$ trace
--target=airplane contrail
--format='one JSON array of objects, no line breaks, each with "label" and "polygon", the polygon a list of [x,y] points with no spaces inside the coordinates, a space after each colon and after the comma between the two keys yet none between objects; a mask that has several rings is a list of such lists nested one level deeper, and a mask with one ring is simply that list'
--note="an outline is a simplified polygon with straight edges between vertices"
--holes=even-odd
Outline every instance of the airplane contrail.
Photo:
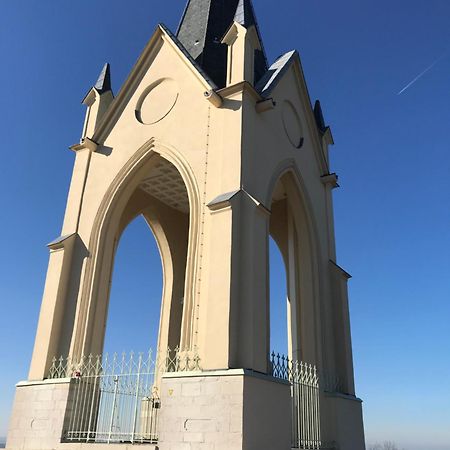
[{"label": "airplane contrail", "polygon": [[444,54],[437,59],[429,66],[417,76],[401,90],[399,91],[397,95],[401,95],[403,93],[408,89],[414,84],[427,73],[441,60],[446,56],[447,52],[444,53]]}]

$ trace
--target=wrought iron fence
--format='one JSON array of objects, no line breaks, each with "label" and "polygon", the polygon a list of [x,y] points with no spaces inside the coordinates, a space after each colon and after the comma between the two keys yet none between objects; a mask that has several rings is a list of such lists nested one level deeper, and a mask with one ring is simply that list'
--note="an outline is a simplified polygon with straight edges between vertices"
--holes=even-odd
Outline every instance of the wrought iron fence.
[{"label": "wrought iron fence", "polygon": [[291,382],[292,432],[292,448],[313,450],[322,448],[320,424],[320,401],[319,378],[317,370],[315,366],[301,362],[291,360],[283,355],[272,353],[270,358],[271,364],[271,371],[273,376]]},{"label": "wrought iron fence", "polygon": [[47,378],[72,378],[73,382],[70,393],[63,435],[63,440],[71,442],[136,443],[156,443],[158,439],[158,418],[160,406],[157,384],[158,376],[165,372],[195,371],[200,370],[200,360],[195,352],[181,352],[178,348],[169,350],[163,355],[154,354],[151,350],[145,354],[131,354],[96,356],[91,355],[77,360],[66,358],[54,359]]}]

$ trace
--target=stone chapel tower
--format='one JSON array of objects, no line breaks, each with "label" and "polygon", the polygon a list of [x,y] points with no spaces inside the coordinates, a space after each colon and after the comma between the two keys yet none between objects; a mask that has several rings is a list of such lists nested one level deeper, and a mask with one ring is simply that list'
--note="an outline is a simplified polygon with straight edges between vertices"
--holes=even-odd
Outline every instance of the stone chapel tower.
[{"label": "stone chapel tower", "polygon": [[[61,235],[49,245],[50,258],[29,379],[18,384],[7,446],[10,450],[82,449],[102,442],[124,449],[137,442],[165,450],[288,450],[292,448],[356,450],[365,449],[361,402],[355,395],[347,290],[348,274],[336,264],[333,218],[332,191],[337,185],[337,176],[331,171],[327,147],[333,143],[330,128],[325,125],[319,102],[311,105],[298,52],[290,50],[269,66],[251,0],[189,0],[176,35],[159,24],[117,96],[112,95],[108,64],[82,102],[88,109],[80,143],[72,146],[76,158]],[[102,355],[112,269],[118,241],[126,225],[139,214],[145,218],[158,243],[163,267],[164,283],[157,354],[177,348],[175,360],[196,362],[162,367],[156,361],[153,371],[143,372],[142,359],[127,372],[95,355]],[[289,359],[270,357],[269,282],[268,236],[274,237],[283,257],[287,274],[289,343]],[[121,376],[134,380],[129,393],[121,388]],[[143,374],[152,376],[148,392],[140,385]]]}]

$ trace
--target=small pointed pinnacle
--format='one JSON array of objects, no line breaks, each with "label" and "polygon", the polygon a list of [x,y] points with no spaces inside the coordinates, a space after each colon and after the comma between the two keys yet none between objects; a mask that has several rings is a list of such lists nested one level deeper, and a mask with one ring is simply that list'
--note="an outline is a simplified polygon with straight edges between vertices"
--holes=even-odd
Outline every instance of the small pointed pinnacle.
[{"label": "small pointed pinnacle", "polygon": [[94,87],[100,94],[111,90],[111,83],[110,66],[107,62],[104,66]]},{"label": "small pointed pinnacle", "polygon": [[243,26],[247,28],[251,26],[256,25],[256,20],[251,0],[239,0],[236,11],[235,16],[233,20],[239,23]]},{"label": "small pointed pinnacle", "polygon": [[316,100],[314,107],[314,114],[318,128],[323,133],[325,132],[327,127],[326,127],[322,110],[321,105],[319,100]]}]

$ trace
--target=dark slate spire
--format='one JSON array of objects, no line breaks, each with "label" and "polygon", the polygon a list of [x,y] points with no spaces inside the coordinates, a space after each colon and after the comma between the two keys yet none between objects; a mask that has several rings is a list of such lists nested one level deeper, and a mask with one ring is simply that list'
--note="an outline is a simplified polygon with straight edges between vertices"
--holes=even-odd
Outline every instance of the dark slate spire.
[{"label": "dark slate spire", "polygon": [[[222,39],[234,20],[247,27],[257,26],[255,14],[250,0],[189,0],[177,32],[177,37],[189,53],[219,87],[224,87],[226,82],[227,58],[227,46],[221,43]],[[256,65],[258,74],[262,70],[260,66],[265,65],[265,57],[263,53],[257,57]]]},{"label": "dark slate spire", "polygon": [[104,66],[94,87],[100,94],[111,90],[111,83],[110,66],[107,62]]}]

